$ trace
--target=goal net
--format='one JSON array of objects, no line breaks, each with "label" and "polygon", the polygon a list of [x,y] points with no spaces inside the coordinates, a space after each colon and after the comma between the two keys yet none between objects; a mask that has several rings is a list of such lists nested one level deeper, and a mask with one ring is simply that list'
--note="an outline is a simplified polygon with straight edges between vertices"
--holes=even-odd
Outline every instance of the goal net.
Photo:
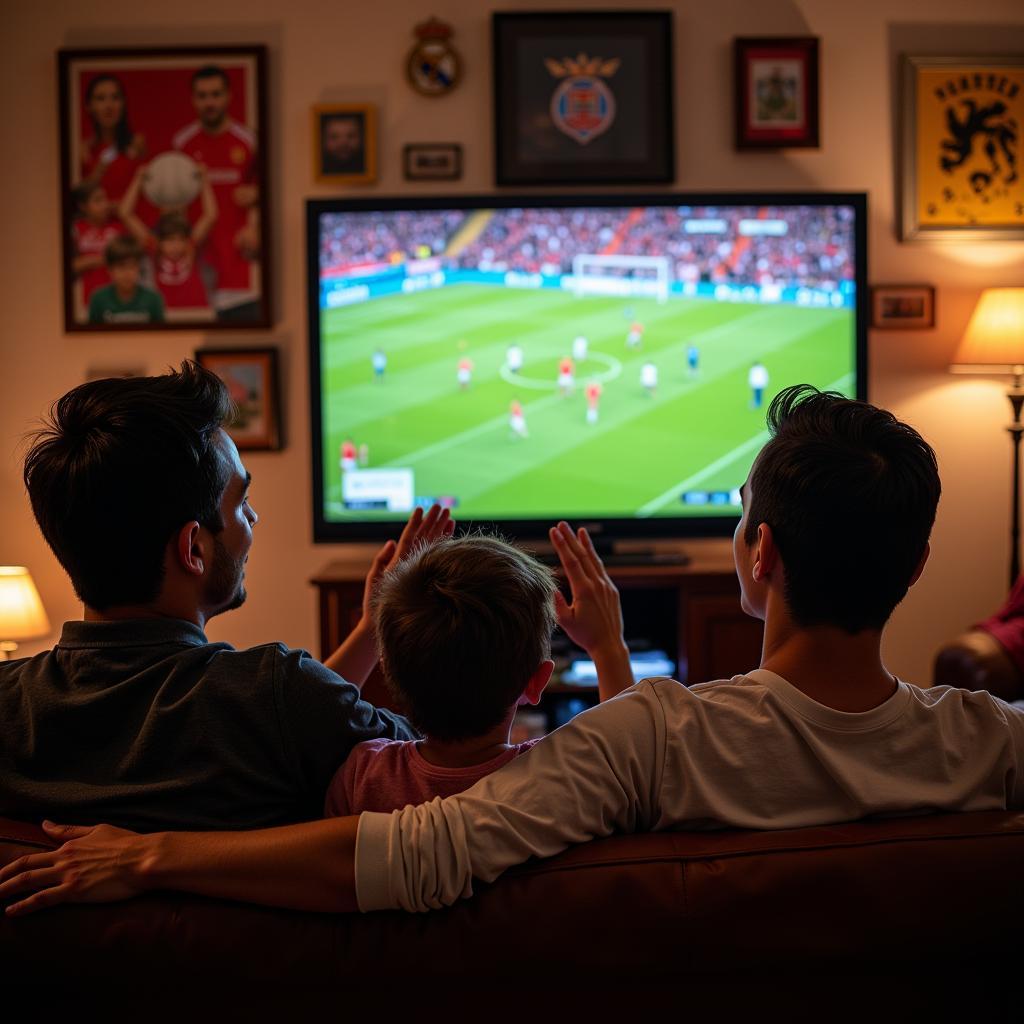
[{"label": "goal net", "polygon": [[580,254],[574,257],[572,289],[577,296],[593,295],[637,297],[653,297],[663,303],[668,299],[670,268],[668,257],[616,255]]}]

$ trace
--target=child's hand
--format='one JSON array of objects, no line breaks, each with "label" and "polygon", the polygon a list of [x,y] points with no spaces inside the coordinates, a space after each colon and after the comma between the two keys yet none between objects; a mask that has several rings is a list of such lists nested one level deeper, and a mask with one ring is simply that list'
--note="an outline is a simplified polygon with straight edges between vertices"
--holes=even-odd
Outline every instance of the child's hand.
[{"label": "child's hand", "polygon": [[412,551],[418,545],[432,543],[439,539],[451,536],[456,524],[451,518],[449,510],[435,504],[425,515],[421,507],[417,507],[410,517],[398,541],[389,540],[377,554],[367,576],[363,596],[363,620],[369,623],[372,619],[371,605],[376,587],[383,575]]},{"label": "child's hand", "polygon": [[560,592],[556,592],[555,599],[556,614],[559,624],[572,640],[593,656],[599,651],[617,649],[623,646],[623,624],[619,594],[600,559],[586,530],[582,527],[576,535],[564,520],[548,532],[570,585],[573,603],[568,604]]}]

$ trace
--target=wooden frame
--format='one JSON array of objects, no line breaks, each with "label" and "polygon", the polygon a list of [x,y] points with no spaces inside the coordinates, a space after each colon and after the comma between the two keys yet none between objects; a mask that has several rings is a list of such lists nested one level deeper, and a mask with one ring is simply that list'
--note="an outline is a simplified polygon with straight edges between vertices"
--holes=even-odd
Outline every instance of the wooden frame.
[{"label": "wooden frame", "polygon": [[735,149],[817,148],[820,143],[819,118],[819,40],[815,37],[743,37],[734,40],[734,69]]},{"label": "wooden frame", "polygon": [[1019,164],[1020,127],[1024,122],[1024,56],[937,57],[903,56],[901,61],[900,142],[901,155],[897,193],[900,197],[900,236],[903,240],[928,238],[943,241],[1024,240],[1024,171]]},{"label": "wooden frame", "polygon": [[219,348],[200,349],[195,354],[196,362],[218,375],[226,384],[236,407],[236,416],[226,428],[239,450],[280,450],[282,446],[280,395],[277,349],[273,347]]},{"label": "wooden frame", "polygon": [[337,185],[370,184],[377,179],[377,112],[375,106],[368,104],[315,105],[312,110],[312,133],[314,177],[317,182]]},{"label": "wooden frame", "polygon": [[462,146],[454,143],[412,143],[403,146],[403,170],[405,179],[411,181],[459,180],[462,175]]},{"label": "wooden frame", "polygon": [[929,329],[935,326],[935,288],[930,285],[881,285],[871,287],[871,325],[872,329],[899,330]]},{"label": "wooden frame", "polygon": [[[60,107],[60,203],[62,208],[65,330],[70,331],[113,331],[264,328],[272,323],[266,109],[266,50],[261,45],[148,49],[67,49],[58,52],[58,92]],[[110,271],[121,268],[116,284]]]},{"label": "wooden frame", "polygon": [[674,135],[672,57],[672,13],[668,11],[584,11],[576,12],[497,13],[493,15],[493,62],[495,113],[495,164],[497,185],[608,184],[668,183],[674,180]]}]

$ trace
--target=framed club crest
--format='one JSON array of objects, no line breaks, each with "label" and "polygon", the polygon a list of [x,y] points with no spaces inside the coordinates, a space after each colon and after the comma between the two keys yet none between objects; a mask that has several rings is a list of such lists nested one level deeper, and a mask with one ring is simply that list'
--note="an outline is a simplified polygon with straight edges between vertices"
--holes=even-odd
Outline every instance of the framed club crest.
[{"label": "framed club crest", "polygon": [[674,179],[672,48],[672,15],[670,11],[599,12],[493,14],[496,180],[498,185],[605,184],[669,183]]},{"label": "framed club crest", "polygon": [[1024,238],[1024,172],[1020,164],[1020,135],[1024,117],[1024,56],[962,57],[903,56],[901,80],[901,239],[980,241]]}]

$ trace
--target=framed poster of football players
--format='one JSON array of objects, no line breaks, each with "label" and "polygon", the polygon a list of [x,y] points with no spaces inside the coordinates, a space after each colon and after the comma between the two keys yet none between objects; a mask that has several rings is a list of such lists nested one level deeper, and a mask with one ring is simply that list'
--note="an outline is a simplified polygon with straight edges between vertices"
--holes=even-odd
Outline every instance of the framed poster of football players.
[{"label": "framed poster of football players", "polygon": [[200,349],[195,354],[196,361],[219,377],[226,385],[234,406],[234,415],[225,428],[239,450],[280,450],[282,446],[277,349],[273,347],[231,349]]},{"label": "framed poster of football players", "polygon": [[815,148],[819,146],[819,40],[814,37],[766,37],[762,38],[738,38],[734,40],[735,106],[735,145],[737,149]]},{"label": "framed poster of football players", "polygon": [[672,11],[499,13],[493,15],[496,180],[498,185],[607,184],[670,183],[674,178],[673,87],[672,64]]},{"label": "framed poster of football players", "polygon": [[265,113],[266,59],[264,46],[212,48],[60,50],[58,56],[61,148],[60,199],[62,208],[65,328],[69,331],[113,331],[262,328],[271,325],[266,117]]},{"label": "framed poster of football players", "polygon": [[1020,134],[1024,119],[1024,56],[958,57],[904,56],[901,62],[900,238],[974,241],[1024,238],[1024,174],[1020,165]]}]

